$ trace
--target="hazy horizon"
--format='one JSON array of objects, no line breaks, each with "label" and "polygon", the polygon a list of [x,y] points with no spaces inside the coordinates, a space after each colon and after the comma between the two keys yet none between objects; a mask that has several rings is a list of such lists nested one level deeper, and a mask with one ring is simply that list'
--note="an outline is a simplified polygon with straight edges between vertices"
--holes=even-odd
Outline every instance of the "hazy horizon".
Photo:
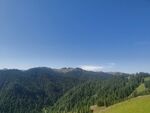
[{"label": "hazy horizon", "polygon": [[37,66],[37,67],[23,68],[0,68],[0,70],[18,70],[25,71],[36,68],[47,68],[52,69],[56,70],[54,69],[58,70],[56,69],[60,70],[66,68],[67,69],[72,68],[73,69],[77,69],[78,68],[86,71],[97,72],[111,73],[124,73],[131,74],[142,73],[140,72],[145,73],[150,73],[148,72],[140,71],[134,72],[130,72],[116,71],[107,71],[99,70],[91,68],[86,69],[82,67],[63,67],[57,68],[51,67],[41,66]]}]

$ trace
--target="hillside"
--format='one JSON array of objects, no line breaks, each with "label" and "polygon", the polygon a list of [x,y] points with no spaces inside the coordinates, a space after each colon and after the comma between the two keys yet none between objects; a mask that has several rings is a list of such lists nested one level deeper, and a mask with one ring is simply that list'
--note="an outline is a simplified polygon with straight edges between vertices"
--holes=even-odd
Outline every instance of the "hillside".
[{"label": "hillside", "polygon": [[63,96],[49,109],[48,108],[48,113],[59,113],[64,111],[67,112],[71,111],[72,112],[82,112],[84,113],[89,112],[90,105],[92,105],[98,103],[99,105],[103,105],[108,106],[113,104],[123,99],[128,97],[138,85],[138,78],[133,78],[130,80],[128,80],[126,76],[111,76],[113,77],[109,77],[109,79],[105,79],[101,80],[102,79],[91,81],[86,82],[70,90]]},{"label": "hillside", "polygon": [[67,71],[65,70],[69,70],[67,68],[58,70],[53,69],[44,67],[40,67],[38,68],[33,68],[25,71],[13,69],[8,69],[0,70],[0,113],[40,113],[42,109],[46,106],[53,106],[56,101],[68,91],[74,87],[80,85],[85,82],[89,80],[104,79],[106,79],[112,75],[105,73],[101,72],[97,73],[93,72],[88,72],[77,68]]},{"label": "hillside", "polygon": [[96,108],[99,110],[97,110],[93,113],[150,113],[150,95],[146,96],[141,96],[128,100],[124,102],[122,102],[118,104],[111,106],[102,110],[100,110],[100,108]]},{"label": "hillside", "polygon": [[150,94],[150,77],[145,77],[143,81],[133,92],[129,97],[129,98],[142,95],[149,94]]},{"label": "hillside", "polygon": [[[149,76],[149,74],[140,73],[136,74],[113,74],[101,72],[96,72],[86,71],[79,68],[70,68],[54,69],[42,67],[37,68],[33,68],[28,70],[22,70],[10,69],[0,70],[0,113],[40,113],[44,112],[49,113],[68,113],[66,112],[75,113],[90,113],[89,109],[91,105],[97,104],[100,106],[109,106],[119,102],[125,99],[142,83],[145,78]],[[149,81],[146,81],[145,86],[147,89],[149,86]]]}]

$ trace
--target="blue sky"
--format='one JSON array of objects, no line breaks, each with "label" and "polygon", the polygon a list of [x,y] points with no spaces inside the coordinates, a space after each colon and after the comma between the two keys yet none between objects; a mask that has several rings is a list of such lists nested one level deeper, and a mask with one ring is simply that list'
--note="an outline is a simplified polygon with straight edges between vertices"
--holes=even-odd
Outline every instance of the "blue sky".
[{"label": "blue sky", "polygon": [[56,68],[67,67],[80,67],[88,69],[108,71],[137,72],[142,71],[146,72],[150,72],[150,4],[150,0],[0,0],[0,68],[13,68],[26,69],[31,67],[44,66]]}]

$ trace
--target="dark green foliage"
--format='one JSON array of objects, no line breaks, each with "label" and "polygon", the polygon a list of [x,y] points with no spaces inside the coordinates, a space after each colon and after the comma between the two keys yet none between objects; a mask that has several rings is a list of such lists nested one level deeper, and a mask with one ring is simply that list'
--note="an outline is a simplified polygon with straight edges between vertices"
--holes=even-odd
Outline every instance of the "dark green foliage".
[{"label": "dark green foliage", "polygon": [[[55,70],[48,68],[34,68],[26,71],[14,70],[0,70],[0,113],[36,113],[41,112],[42,109],[47,106],[51,106],[63,95],[68,91],[74,87],[89,79],[95,79],[100,78],[99,74],[103,76],[100,77],[105,78],[106,77],[102,77],[106,75],[108,76],[110,74],[101,73],[97,73],[87,72],[77,68],[78,69],[73,69],[69,72],[67,68],[62,70]],[[64,72],[62,71],[68,71],[68,72]]]},{"label": "dark green foliage", "polygon": [[67,112],[80,113],[80,112],[84,113],[88,112],[89,113],[90,111],[89,109],[91,105],[93,105],[97,104],[100,106],[108,106],[114,104],[127,98],[135,89],[142,81],[143,78],[140,76],[130,75],[126,76],[120,75],[122,76],[111,76],[108,78],[99,79],[93,80],[89,80],[75,87],[69,91],[57,101],[55,105],[47,109],[48,113],[59,113],[64,111],[67,113]]},{"label": "dark green foliage", "polygon": [[80,83],[75,79],[62,77],[59,73],[57,73],[52,70],[48,68],[35,68],[27,71],[11,70],[4,70],[0,71],[0,111],[6,113],[37,113],[41,111],[41,110],[44,106],[53,105],[60,96],[61,96],[68,90],[78,83]]},{"label": "dark green foliage", "polygon": [[[46,68],[34,68],[26,71],[14,70],[0,70],[0,113],[46,113],[44,112],[51,113],[65,113],[69,112],[76,113],[90,113],[89,107],[92,105],[98,104],[100,106],[108,106],[123,100],[127,98],[144,79],[148,75],[143,73],[139,73],[135,75],[121,74],[117,75],[100,72],[93,72],[85,71],[81,69],[77,68],[76,69],[70,68],[66,68],[58,70],[54,69]],[[149,87],[146,82],[147,87]]]}]

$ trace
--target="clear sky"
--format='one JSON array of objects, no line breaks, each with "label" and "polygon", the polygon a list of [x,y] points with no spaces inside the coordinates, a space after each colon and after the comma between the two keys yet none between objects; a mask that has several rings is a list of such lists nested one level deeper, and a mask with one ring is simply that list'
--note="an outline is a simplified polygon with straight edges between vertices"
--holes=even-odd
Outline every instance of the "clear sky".
[{"label": "clear sky", "polygon": [[44,66],[56,68],[67,67],[81,67],[87,69],[110,71],[135,72],[143,71],[146,72],[150,72],[150,0],[0,0],[0,68],[13,68],[26,69],[31,67]]}]

